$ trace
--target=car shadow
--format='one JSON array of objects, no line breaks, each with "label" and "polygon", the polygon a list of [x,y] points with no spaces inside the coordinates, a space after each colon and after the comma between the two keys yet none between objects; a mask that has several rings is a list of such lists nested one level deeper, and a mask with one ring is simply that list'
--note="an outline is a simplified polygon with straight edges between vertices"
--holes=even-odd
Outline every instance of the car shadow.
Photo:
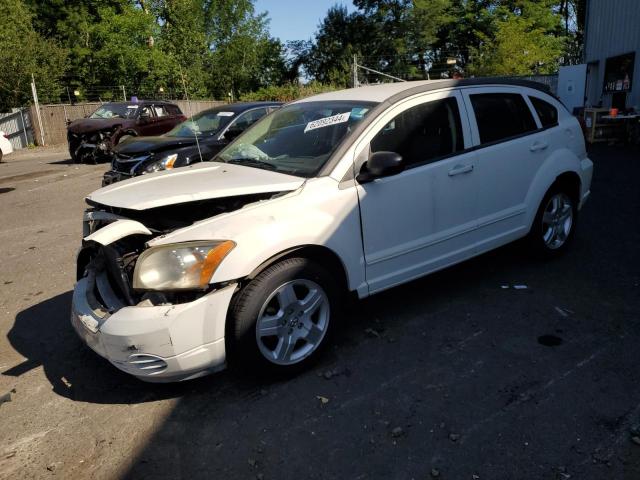
[{"label": "car shadow", "polygon": [[48,164],[53,165],[71,165],[77,163],[70,158],[62,160],[48,162]]},{"label": "car shadow", "polygon": [[[212,376],[175,384],[156,384],[142,382],[120,371],[92,351],[78,338],[69,321],[72,293],[68,291],[29,307],[17,314],[14,324],[7,336],[10,343],[26,360],[3,371],[2,375],[18,377],[31,370],[41,366],[55,393],[70,399],[97,404],[133,404],[183,396],[192,393],[204,393],[214,391],[255,392],[288,379],[282,377],[253,372],[244,368],[233,368]],[[325,368],[335,362],[335,350],[354,347],[370,336],[385,336],[385,326],[378,319],[384,317],[421,315],[441,309],[451,295],[463,295],[466,289],[482,284],[488,273],[528,260],[522,258],[520,249],[511,245],[451,268],[361,301],[350,299],[345,301],[345,312],[340,330],[336,336],[334,349],[329,349],[318,361],[317,368]],[[425,310],[425,292],[429,292],[429,301]]]}]

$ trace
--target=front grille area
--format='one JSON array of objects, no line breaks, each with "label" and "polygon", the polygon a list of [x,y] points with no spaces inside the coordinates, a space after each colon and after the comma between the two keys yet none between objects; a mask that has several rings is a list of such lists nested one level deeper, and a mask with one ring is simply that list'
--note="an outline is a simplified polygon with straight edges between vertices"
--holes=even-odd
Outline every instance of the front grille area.
[{"label": "front grille area", "polygon": [[120,369],[128,373],[139,376],[141,375],[152,376],[164,372],[167,368],[167,362],[160,357],[154,355],[144,354],[133,354],[125,361],[112,361],[113,364]]},{"label": "front grille area", "polygon": [[137,164],[146,160],[151,156],[149,155],[134,157],[128,156],[121,154],[116,154],[113,160],[112,165],[113,170],[117,172],[122,173],[129,175],[131,174],[131,171]]}]

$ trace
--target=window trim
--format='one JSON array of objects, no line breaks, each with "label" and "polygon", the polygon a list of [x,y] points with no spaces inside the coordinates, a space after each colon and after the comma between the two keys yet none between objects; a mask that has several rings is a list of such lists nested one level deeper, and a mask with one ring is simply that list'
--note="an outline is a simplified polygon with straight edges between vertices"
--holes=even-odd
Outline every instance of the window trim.
[{"label": "window trim", "polygon": [[[251,108],[238,113],[220,133],[218,136],[218,140],[223,140],[226,133],[240,118],[245,115],[256,110],[263,109],[267,110],[265,106],[260,106]],[[263,118],[268,115],[268,111],[263,116],[248,127],[245,131]]]},{"label": "window trim", "polygon": [[416,168],[437,163],[446,159],[466,153],[472,150],[470,126],[468,122],[463,121],[467,111],[460,89],[449,89],[437,92],[429,92],[408,98],[395,104],[375,119],[369,127],[360,137],[355,144],[354,152],[350,169],[343,177],[342,181],[355,177],[356,173],[364,162],[360,160],[364,150],[370,150],[371,141],[388,123],[400,114],[414,107],[427,103],[452,97],[456,99],[460,118],[460,123],[463,140],[463,149],[449,154],[409,165],[402,171],[406,171]]},{"label": "window trim", "polygon": [[[537,119],[540,126],[538,131],[542,131],[559,126],[560,115],[560,111],[557,106],[553,104],[547,100],[539,96],[528,93],[527,92],[526,99],[531,103],[531,107],[530,107],[535,114],[535,118]],[[556,121],[553,125],[544,126],[538,114],[537,110],[531,101],[532,97],[544,102],[548,104],[553,107],[556,111]]]},{"label": "window trim", "polygon": [[[462,116],[458,99],[454,96],[450,97],[445,97],[438,99],[434,99],[414,105],[413,106],[402,111],[392,118],[391,122],[399,115],[419,106],[436,101],[452,98],[456,99],[456,104],[458,108],[458,113],[460,125],[460,132],[462,135],[463,148],[461,150],[442,155],[418,162],[411,163],[404,168],[403,171],[411,170],[413,168],[436,163],[449,158],[460,154],[466,151],[464,129]],[[379,130],[369,143],[369,151],[371,154],[371,141],[383,130]],[[357,168],[361,168],[360,164]]]},{"label": "window trim", "polygon": [[[517,139],[537,133],[541,130],[541,124],[536,113],[533,109],[524,92],[519,89],[493,88],[483,88],[478,91],[465,92],[464,96],[469,110],[469,121],[472,122],[472,131],[474,132],[475,140],[474,150],[492,146]],[[471,98],[471,95],[481,95],[484,94],[519,94],[527,106],[530,114],[535,124],[536,128],[531,130],[492,141],[483,143],[481,140],[477,119]]]},{"label": "window trim", "polygon": [[[473,139],[473,148],[470,150],[478,150],[498,145],[505,142],[514,140],[541,132],[551,128],[555,128],[560,124],[561,114],[559,107],[544,96],[556,99],[551,95],[530,87],[505,85],[501,86],[477,87],[462,88],[464,102],[468,112],[468,119]],[[522,96],[528,106],[536,124],[539,128],[535,130],[523,133],[488,143],[481,144],[474,111],[471,104],[470,95],[480,93],[516,93]],[[551,127],[542,127],[534,108],[528,98],[529,95],[539,98],[553,105],[558,111],[558,125]]]}]

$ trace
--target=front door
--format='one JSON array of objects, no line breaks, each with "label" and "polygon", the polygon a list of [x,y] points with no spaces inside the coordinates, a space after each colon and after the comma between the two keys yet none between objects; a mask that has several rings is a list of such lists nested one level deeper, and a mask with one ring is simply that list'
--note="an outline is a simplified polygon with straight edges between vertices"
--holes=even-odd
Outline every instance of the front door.
[{"label": "front door", "polygon": [[369,152],[392,151],[402,156],[405,169],[401,173],[357,186],[360,204],[367,280],[371,293],[396,285],[472,256],[476,221],[477,186],[475,178],[476,158],[474,152],[467,149],[471,146],[468,122],[460,120],[466,116],[460,92],[450,91],[422,96],[405,101],[380,117],[371,133],[365,137],[356,149],[357,158],[368,158]]}]

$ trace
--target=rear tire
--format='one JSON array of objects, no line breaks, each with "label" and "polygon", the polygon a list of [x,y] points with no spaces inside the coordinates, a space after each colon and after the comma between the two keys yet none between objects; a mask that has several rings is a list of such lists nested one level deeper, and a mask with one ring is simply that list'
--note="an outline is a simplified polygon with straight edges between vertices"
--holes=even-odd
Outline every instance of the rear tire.
[{"label": "rear tire", "polygon": [[227,321],[227,350],[231,364],[239,366],[249,365],[278,374],[292,374],[305,368],[317,358],[329,342],[329,338],[335,327],[338,308],[338,295],[334,281],[328,271],[316,263],[306,258],[289,258],[272,265],[248,283],[232,300]]},{"label": "rear tire", "polygon": [[528,237],[529,244],[537,255],[546,258],[552,258],[563,254],[572,242],[577,222],[578,214],[577,205],[575,199],[568,190],[557,184],[551,187],[544,197],[539,207]]}]

